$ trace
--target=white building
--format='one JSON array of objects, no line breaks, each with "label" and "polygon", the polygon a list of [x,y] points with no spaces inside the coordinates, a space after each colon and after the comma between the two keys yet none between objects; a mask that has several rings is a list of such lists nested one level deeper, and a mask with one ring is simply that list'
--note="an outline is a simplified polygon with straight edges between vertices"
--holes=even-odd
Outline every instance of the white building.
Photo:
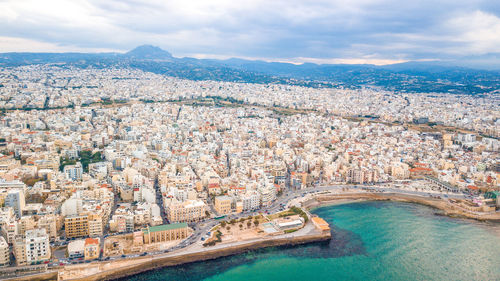
[{"label": "white building", "polygon": [[35,229],[31,230],[26,230],[26,239],[19,238],[15,240],[14,247],[14,252],[16,259],[17,265],[29,265],[45,261],[50,259],[51,255],[50,247],[49,242],[49,237],[47,234],[45,229]]},{"label": "white building", "polygon": [[80,240],[76,240],[69,243],[67,247],[68,257],[71,258],[79,258],[84,257],[84,252],[85,240],[81,239]]},{"label": "white building", "polygon": [[0,267],[6,266],[9,265],[10,261],[10,255],[9,246],[7,242],[4,237],[0,236]]},{"label": "white building", "polygon": [[25,198],[24,193],[22,189],[12,189],[8,191],[7,196],[5,200],[5,206],[13,208],[15,213],[19,219],[22,217],[22,213],[25,207]]},{"label": "white building", "polygon": [[67,179],[76,180],[81,180],[82,178],[83,173],[83,169],[81,164],[82,163],[78,162],[74,165],[66,165],[64,168],[64,172],[66,176]]},{"label": "white building", "polygon": [[258,193],[254,192],[250,193],[247,193],[243,195],[241,195],[242,207],[242,211],[256,210],[257,209],[260,207],[260,197]]}]

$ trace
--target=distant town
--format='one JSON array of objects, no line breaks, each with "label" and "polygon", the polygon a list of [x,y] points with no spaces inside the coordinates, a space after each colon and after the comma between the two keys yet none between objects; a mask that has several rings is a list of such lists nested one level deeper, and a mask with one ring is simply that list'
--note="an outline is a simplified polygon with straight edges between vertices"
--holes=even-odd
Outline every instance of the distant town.
[{"label": "distant town", "polygon": [[[270,240],[329,234],[330,228],[324,220],[309,213],[305,204],[314,194],[391,193],[431,198],[470,216],[498,216],[500,204],[500,131],[499,92],[493,92],[478,96],[441,93],[402,93],[374,88],[345,89],[287,85],[185,80],[130,68],[79,68],[67,65],[41,64],[0,68],[0,266],[0,278],[47,272],[59,272],[58,279],[70,280],[103,271],[113,261],[132,264],[131,258],[201,252],[236,246],[245,241]],[[80,265],[96,265],[95,269],[84,268]]]}]

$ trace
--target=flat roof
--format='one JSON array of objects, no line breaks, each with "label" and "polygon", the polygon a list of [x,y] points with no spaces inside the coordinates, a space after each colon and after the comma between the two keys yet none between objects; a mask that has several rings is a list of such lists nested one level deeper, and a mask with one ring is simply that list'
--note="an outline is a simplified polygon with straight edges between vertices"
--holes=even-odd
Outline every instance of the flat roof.
[{"label": "flat roof", "polygon": [[143,229],[143,232],[146,233],[150,233],[154,232],[170,230],[175,229],[183,228],[188,227],[187,223],[183,222],[181,223],[177,223],[169,224],[154,226]]},{"label": "flat roof", "polygon": [[329,224],[323,219],[319,217],[313,217],[311,218],[313,222],[316,226],[317,227],[322,230],[327,231],[325,230],[330,230]]}]

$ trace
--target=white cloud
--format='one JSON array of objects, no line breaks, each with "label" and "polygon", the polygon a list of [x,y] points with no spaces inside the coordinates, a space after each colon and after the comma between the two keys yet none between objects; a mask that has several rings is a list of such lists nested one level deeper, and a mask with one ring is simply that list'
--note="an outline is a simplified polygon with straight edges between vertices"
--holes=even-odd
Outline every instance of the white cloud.
[{"label": "white cloud", "polygon": [[78,46],[72,45],[63,45],[22,38],[8,37],[0,36],[0,50],[3,52],[117,52],[121,50],[102,48],[83,48]]},{"label": "white cloud", "polygon": [[455,52],[462,54],[483,54],[500,51],[500,18],[492,14],[478,10],[471,13],[464,14],[449,20],[446,25],[455,36],[449,38],[455,42],[463,43],[463,48],[453,48]]},{"label": "white cloud", "polygon": [[497,51],[500,44],[500,20],[495,14],[483,12],[480,0],[424,0],[405,3],[398,0],[272,0],[167,0],[0,0],[0,52],[11,51],[87,51],[103,49],[127,50],[141,44],[153,44],[168,50],[178,56],[204,55],[208,56],[268,58],[296,62],[304,61],[374,63],[397,62],[412,59],[431,59],[452,55],[465,55]]}]

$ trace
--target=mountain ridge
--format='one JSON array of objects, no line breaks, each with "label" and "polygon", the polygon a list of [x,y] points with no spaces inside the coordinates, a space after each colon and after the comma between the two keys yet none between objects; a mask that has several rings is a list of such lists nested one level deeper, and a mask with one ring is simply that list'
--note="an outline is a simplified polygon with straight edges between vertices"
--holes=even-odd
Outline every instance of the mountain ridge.
[{"label": "mountain ridge", "polygon": [[237,58],[222,60],[215,59],[177,58],[170,53],[158,47],[150,45],[142,45],[124,53],[25,53],[20,52],[0,53],[0,67],[17,66],[35,64],[68,64],[80,67],[94,67],[98,68],[113,67],[131,67],[155,73],[193,80],[211,80],[250,83],[278,83],[298,85],[312,87],[340,87],[357,88],[365,86],[374,86],[397,92],[427,92],[473,94],[482,94],[500,90],[500,71],[476,69],[462,66],[456,66],[441,62],[419,62],[413,61],[395,64],[378,66],[369,64],[319,64],[311,63],[295,64],[283,62],[268,62],[260,60],[249,60]]}]

